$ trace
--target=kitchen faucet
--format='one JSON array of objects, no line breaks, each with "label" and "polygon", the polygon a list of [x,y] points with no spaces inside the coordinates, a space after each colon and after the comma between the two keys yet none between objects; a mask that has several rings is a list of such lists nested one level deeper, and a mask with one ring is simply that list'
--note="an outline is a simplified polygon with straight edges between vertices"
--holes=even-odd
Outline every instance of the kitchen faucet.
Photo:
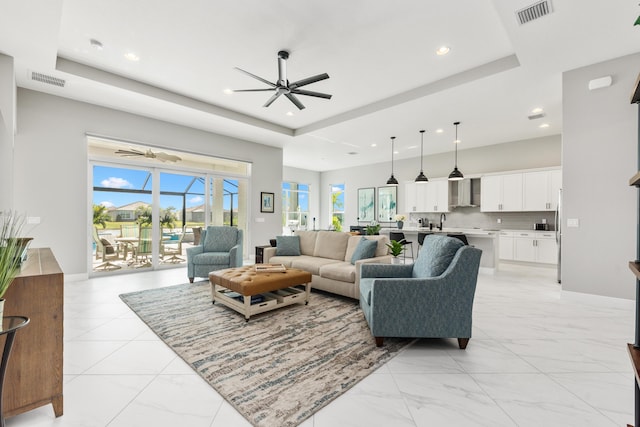
[{"label": "kitchen faucet", "polygon": [[441,213],[440,218],[439,230],[442,231],[443,227],[443,222],[446,221],[446,217],[445,213]]}]

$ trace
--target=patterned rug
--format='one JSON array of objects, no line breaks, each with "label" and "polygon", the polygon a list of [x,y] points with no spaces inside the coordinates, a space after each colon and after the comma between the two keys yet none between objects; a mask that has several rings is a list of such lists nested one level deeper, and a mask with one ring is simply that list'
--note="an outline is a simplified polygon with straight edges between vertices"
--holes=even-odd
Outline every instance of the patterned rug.
[{"label": "patterned rug", "polygon": [[412,341],[407,339],[386,339],[383,348],[377,348],[356,300],[313,292],[308,306],[297,304],[254,316],[247,323],[242,315],[219,304],[212,305],[209,282],[199,282],[124,294],[120,297],[151,329],[253,425],[268,427],[297,425],[339,396],[390,359]]}]

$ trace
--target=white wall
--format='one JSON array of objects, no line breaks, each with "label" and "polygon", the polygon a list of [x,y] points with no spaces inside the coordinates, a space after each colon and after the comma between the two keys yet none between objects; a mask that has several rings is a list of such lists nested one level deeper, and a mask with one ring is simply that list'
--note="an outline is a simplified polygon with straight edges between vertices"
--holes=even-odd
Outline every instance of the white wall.
[{"label": "white wall", "polygon": [[[559,135],[513,142],[458,151],[458,167],[467,177],[484,173],[557,166],[561,165],[561,139]],[[322,221],[321,228],[327,228],[330,224],[330,184],[345,183],[345,225],[357,225],[357,188],[385,186],[391,171],[390,162],[330,171],[321,173],[320,194],[321,217]],[[413,181],[420,171],[419,157],[410,159],[398,160],[394,161],[394,174],[400,184],[398,188],[398,213],[404,213],[405,199],[403,182]],[[447,177],[453,168],[454,159],[453,152],[426,156],[423,163],[424,172],[429,179]]]},{"label": "white wall", "polygon": [[15,113],[15,94],[16,90],[14,72],[14,65],[13,58],[5,55],[0,54],[0,210],[12,209],[13,191],[12,193],[13,173],[13,155],[14,135]]},{"label": "white wall", "polygon": [[[638,106],[630,104],[630,96],[640,69],[640,53],[563,73],[563,186],[564,208],[562,259],[562,290],[633,299],[635,295],[635,280],[628,267],[628,261],[635,259],[637,190],[629,186],[628,181],[638,170]],[[613,77],[612,87],[589,91],[587,87],[589,80],[608,75]],[[565,221],[570,218],[579,219],[579,228],[568,228]]]},{"label": "white wall", "polygon": [[[18,132],[15,138],[14,183],[14,208],[31,216],[41,217],[41,223],[30,231],[34,247],[51,247],[65,274],[87,274],[89,245],[88,163],[86,133],[92,133],[120,139],[143,142],[156,146],[251,162],[252,170],[250,185],[248,228],[244,242],[249,254],[253,253],[253,245],[266,243],[281,230],[282,149],[275,148],[189,128],[106,108],[19,88],[17,95]],[[260,191],[274,192],[276,196],[275,214],[260,213]],[[264,222],[256,222],[257,217],[264,218]]]}]

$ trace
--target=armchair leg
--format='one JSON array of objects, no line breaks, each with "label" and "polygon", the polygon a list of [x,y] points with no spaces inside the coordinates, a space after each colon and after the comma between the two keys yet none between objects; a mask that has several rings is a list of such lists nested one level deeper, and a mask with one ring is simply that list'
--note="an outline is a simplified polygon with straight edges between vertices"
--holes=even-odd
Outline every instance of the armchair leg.
[{"label": "armchair leg", "polygon": [[458,338],[458,342],[460,350],[461,349],[466,349],[467,345],[469,341],[469,338]]},{"label": "armchair leg", "polygon": [[382,337],[375,337],[376,346],[379,347],[383,346],[383,342],[384,338]]},{"label": "armchair leg", "polygon": [[193,283],[194,282],[194,278],[192,277],[190,277],[189,280],[190,283]]}]

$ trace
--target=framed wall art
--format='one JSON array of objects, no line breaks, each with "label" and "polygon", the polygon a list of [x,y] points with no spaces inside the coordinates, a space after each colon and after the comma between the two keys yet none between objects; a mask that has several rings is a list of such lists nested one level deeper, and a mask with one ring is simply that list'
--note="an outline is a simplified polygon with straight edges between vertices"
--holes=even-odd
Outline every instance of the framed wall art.
[{"label": "framed wall art", "polygon": [[393,222],[397,211],[397,186],[386,186],[384,187],[378,187],[378,222]]},{"label": "framed wall art", "polygon": [[274,193],[266,192],[261,192],[261,207],[260,211],[262,212],[269,213],[274,213]]},{"label": "framed wall art", "polygon": [[376,220],[375,211],[375,187],[369,188],[362,188],[358,189],[358,215],[357,220],[360,222],[370,222]]}]

